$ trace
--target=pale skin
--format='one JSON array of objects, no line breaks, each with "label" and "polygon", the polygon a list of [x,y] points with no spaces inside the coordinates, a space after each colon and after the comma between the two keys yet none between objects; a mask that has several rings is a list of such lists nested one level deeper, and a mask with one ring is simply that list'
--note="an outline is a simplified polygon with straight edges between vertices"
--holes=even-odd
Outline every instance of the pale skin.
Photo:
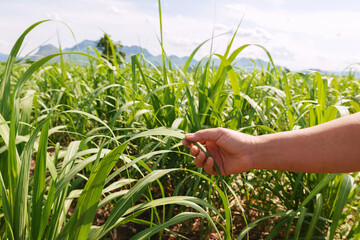
[{"label": "pale skin", "polygon": [[186,134],[185,138],[194,142],[199,142],[203,144],[212,157],[206,157],[205,153],[199,150],[200,149],[184,139],[183,145],[190,147],[190,154],[195,157],[194,161],[196,166],[205,170],[209,174],[218,175],[213,166],[215,160],[219,167],[222,175],[228,175],[235,174],[255,169],[278,170],[297,172],[320,173],[344,173],[360,171],[360,113],[357,113],[309,128],[298,130],[258,136],[254,136],[227,129],[221,128],[201,130],[195,133]]}]

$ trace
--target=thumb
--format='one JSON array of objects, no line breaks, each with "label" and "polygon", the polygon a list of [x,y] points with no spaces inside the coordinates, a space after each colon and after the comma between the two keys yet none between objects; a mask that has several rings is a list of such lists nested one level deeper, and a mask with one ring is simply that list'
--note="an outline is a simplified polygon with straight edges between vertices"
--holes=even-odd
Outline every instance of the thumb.
[{"label": "thumb", "polygon": [[223,133],[224,129],[222,128],[215,128],[213,129],[207,129],[198,131],[194,133],[190,133],[185,135],[185,137],[186,139],[194,142],[209,141],[215,141],[219,139]]}]

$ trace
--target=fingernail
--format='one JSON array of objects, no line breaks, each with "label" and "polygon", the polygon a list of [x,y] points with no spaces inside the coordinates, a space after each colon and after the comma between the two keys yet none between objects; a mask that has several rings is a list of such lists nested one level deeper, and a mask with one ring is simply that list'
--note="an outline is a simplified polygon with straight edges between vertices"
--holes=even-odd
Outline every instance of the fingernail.
[{"label": "fingernail", "polygon": [[194,134],[192,133],[188,133],[184,136],[187,138],[190,138],[194,136]]}]

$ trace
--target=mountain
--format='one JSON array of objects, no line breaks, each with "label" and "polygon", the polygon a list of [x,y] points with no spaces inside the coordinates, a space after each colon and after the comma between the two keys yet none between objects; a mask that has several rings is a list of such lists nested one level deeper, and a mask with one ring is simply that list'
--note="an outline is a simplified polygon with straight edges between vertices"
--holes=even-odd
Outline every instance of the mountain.
[{"label": "mountain", "polygon": [[71,48],[67,48],[62,50],[65,52],[74,52],[72,51],[82,52],[86,53],[88,49],[88,48],[92,51],[94,50],[91,48],[97,48],[97,41],[85,40],[80,43],[76,45]]},{"label": "mountain", "polygon": [[[144,57],[146,59],[153,64],[153,65],[158,66],[162,64],[162,55],[153,56],[147,49],[139,47],[140,46],[123,46],[120,50],[126,53],[126,55],[125,59],[128,63],[130,60],[131,55],[135,55],[141,53]],[[174,64],[180,67],[180,66],[184,66],[188,58],[189,57],[179,57],[174,55],[170,55],[169,58],[173,64]],[[192,65],[193,64],[197,63],[196,59],[191,61]]]},{"label": "mountain", "polygon": [[[266,69],[269,63],[269,62],[259,59],[239,58],[238,59],[234,59],[236,60],[232,63],[233,68],[244,69],[248,71],[252,71],[256,68],[262,68]],[[211,60],[213,65],[216,67],[218,67],[219,66],[221,61],[217,56],[213,56]],[[208,60],[208,58],[204,58],[203,60],[204,62]],[[282,66],[276,65],[275,66],[275,67],[279,68]]]},{"label": "mountain", "polygon": [[[141,53],[147,61],[156,66],[160,66],[162,63],[162,55],[153,56],[147,49],[136,46],[123,46],[120,50],[126,53],[125,62],[131,62],[131,56]],[[62,49],[62,52],[79,52],[87,54],[97,57],[96,50],[100,52],[97,46],[97,41],[85,40],[69,48]],[[268,62],[261,60],[252,60],[245,58],[235,59],[234,67],[242,69],[246,69],[250,71],[257,67],[262,67],[267,68]],[[40,47],[36,53],[32,56],[27,59],[35,62],[43,57],[53,54],[59,53],[59,49],[55,46],[51,44],[40,46]],[[67,54],[63,56],[63,61],[71,61],[80,64],[85,65],[89,64],[89,59],[87,56],[76,54]],[[184,66],[189,57],[179,57],[174,55],[170,55],[169,58],[172,64],[180,67]],[[220,63],[220,59],[216,57],[212,57],[212,63],[216,68]],[[6,61],[8,55],[0,54],[0,61]],[[56,57],[51,60],[51,62],[59,62],[61,57]],[[199,62],[193,58],[190,65],[193,65]],[[201,60],[204,62],[209,59],[205,58]]]},{"label": "mountain", "polygon": [[[252,70],[256,67],[262,67],[266,69],[269,63],[269,62],[259,59],[254,59],[254,60],[246,58],[235,59],[235,67],[248,70]],[[281,66],[275,65],[278,68]]]},{"label": "mountain", "polygon": [[123,46],[121,49],[121,51],[125,52],[127,57],[131,57],[129,56],[136,54],[142,53],[146,59],[154,57],[149,51],[145,49],[138,46]]},{"label": "mountain", "polygon": [[[96,47],[96,42],[94,41],[86,40],[70,48],[61,49],[63,50],[61,51],[65,53],[72,52],[79,52],[88,54],[92,56],[96,56],[96,53],[93,47],[97,48]],[[38,50],[34,55],[29,58],[29,60],[33,61],[37,61],[43,57],[53,54],[59,53],[59,48],[58,48],[51,44],[47,44],[47,45],[40,46]],[[80,64],[88,64],[88,59],[86,56],[82,55],[70,54],[65,54],[67,55],[63,55],[64,62],[65,61],[70,61]],[[60,57],[56,57],[51,60],[51,62],[58,62],[60,61]]]},{"label": "mountain", "polygon": [[[29,58],[33,61],[37,61],[44,57],[49,55],[58,53],[59,51],[59,49],[54,46],[50,44],[45,45],[41,46],[40,46],[39,50],[38,50],[34,56],[33,56]],[[56,58],[52,61],[58,61],[58,58]]]},{"label": "mountain", "polygon": [[8,55],[0,53],[0,62],[4,62],[7,61]]},{"label": "mountain", "polygon": [[[150,62],[154,65],[157,66],[161,65],[162,61],[162,56],[160,55],[155,56],[150,53],[147,49],[136,46],[124,46],[120,49],[126,54],[125,61],[129,63],[131,59],[131,55],[135,55],[140,53]],[[86,40],[70,48],[66,48],[61,51],[64,52],[79,52],[88,54],[92,56],[96,57],[97,55],[94,48],[98,50],[96,41]],[[34,56],[31,57],[30,60],[35,61],[39,60],[42,57],[59,52],[59,49],[53,45],[49,44],[47,45],[41,46]],[[64,55],[64,60],[70,60],[79,64],[88,64],[88,60],[86,56],[80,55],[70,54],[68,55]],[[187,57],[178,57],[173,55],[169,57],[172,63],[178,66],[184,66],[187,60]],[[59,57],[57,57],[52,60],[52,62],[59,62]],[[197,61],[193,59],[192,63],[196,63]]]}]

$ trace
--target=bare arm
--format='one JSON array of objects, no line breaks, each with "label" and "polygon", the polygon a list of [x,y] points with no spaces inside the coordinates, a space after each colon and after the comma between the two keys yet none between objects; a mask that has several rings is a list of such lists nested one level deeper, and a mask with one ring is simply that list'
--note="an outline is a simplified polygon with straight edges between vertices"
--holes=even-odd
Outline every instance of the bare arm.
[{"label": "bare arm", "polygon": [[326,123],[306,129],[267,135],[259,136],[256,150],[253,154],[254,169],[265,169],[282,170],[300,172],[325,173],[356,172],[360,170],[360,112],[347,117],[342,118]]},{"label": "bare arm", "polygon": [[199,149],[188,142],[184,141],[184,145],[191,147],[190,152],[195,158],[195,164],[199,167],[204,167],[207,173],[212,174],[216,174],[213,168],[213,160],[218,164],[222,174],[226,175],[243,172],[252,169],[285,170],[287,171],[321,173],[330,173],[351,172],[360,171],[360,112],[352,115],[323,124],[305,129],[259,136],[253,136],[222,128],[203,130],[197,132],[193,134],[185,135],[188,140],[202,142],[214,158],[208,158]]}]

